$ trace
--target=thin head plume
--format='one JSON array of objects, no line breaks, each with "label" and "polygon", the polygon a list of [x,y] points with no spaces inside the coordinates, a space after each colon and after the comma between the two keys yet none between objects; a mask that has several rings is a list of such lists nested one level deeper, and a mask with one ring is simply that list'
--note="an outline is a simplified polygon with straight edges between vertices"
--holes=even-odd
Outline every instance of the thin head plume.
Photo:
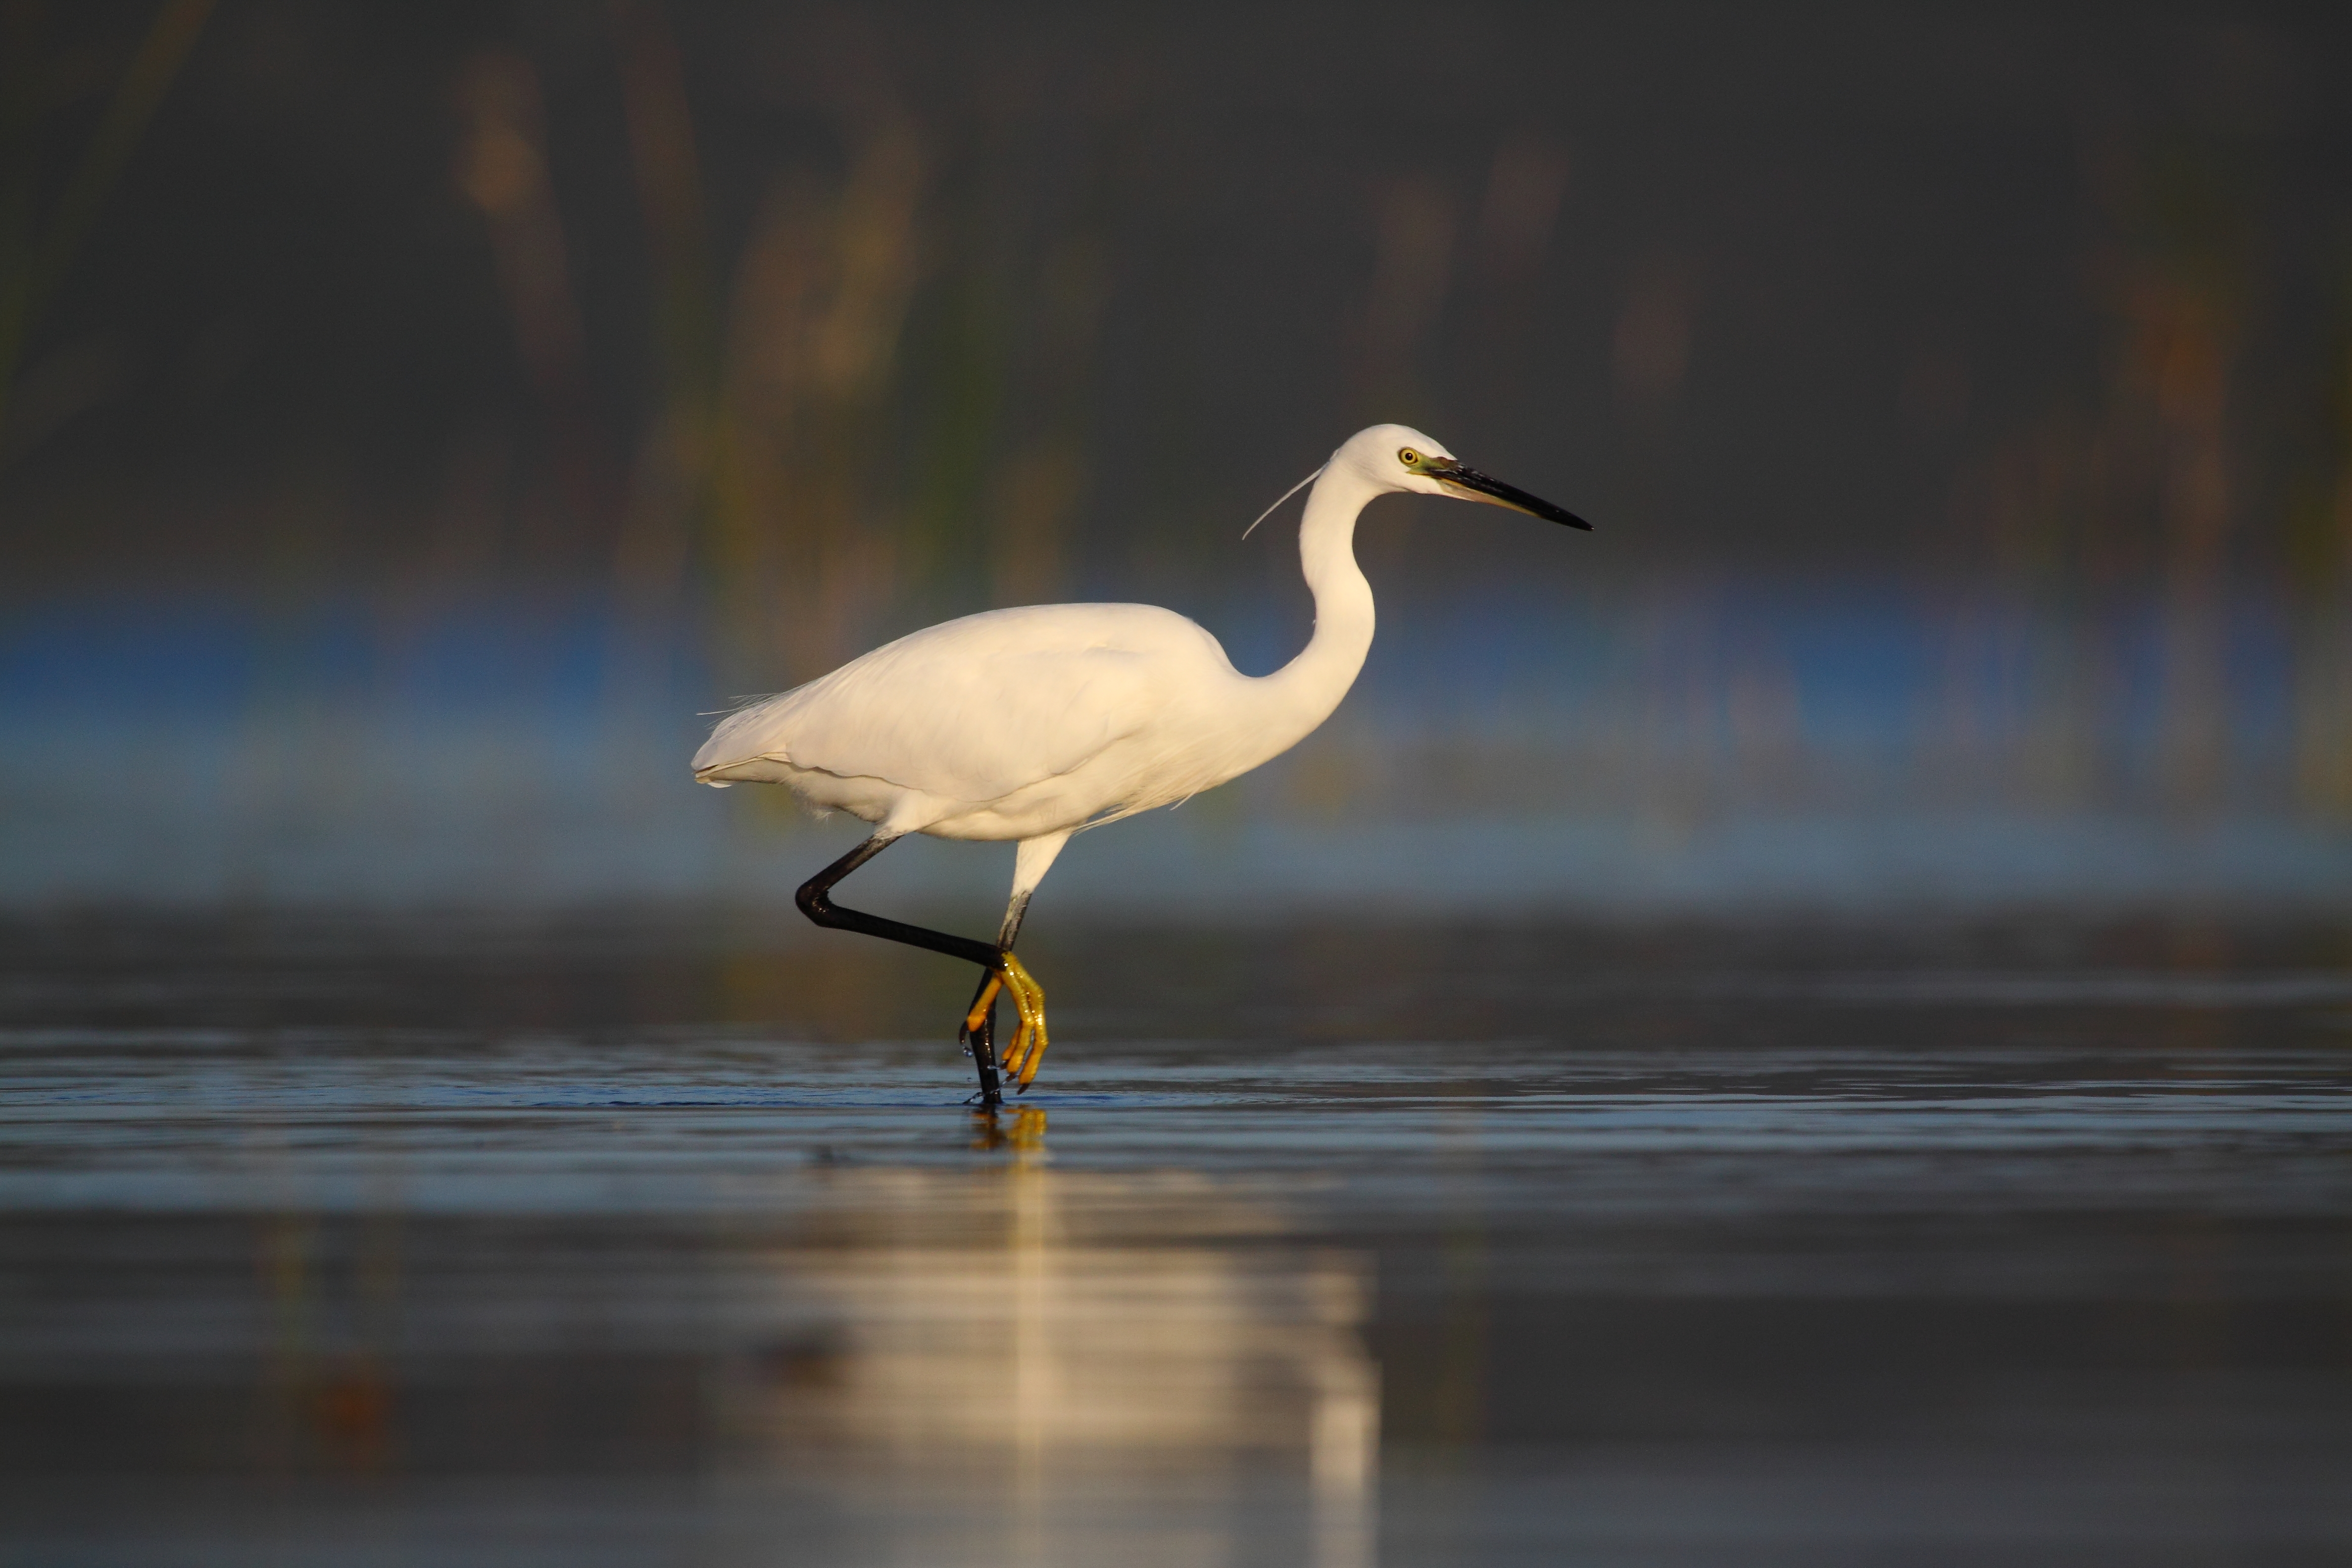
[{"label": "thin head plume", "polygon": [[1328,467],[1328,462],[1301,479],[1263,512],[1245,529],[1242,538],[1245,540],[1255,528],[1296,494],[1320,477]]}]

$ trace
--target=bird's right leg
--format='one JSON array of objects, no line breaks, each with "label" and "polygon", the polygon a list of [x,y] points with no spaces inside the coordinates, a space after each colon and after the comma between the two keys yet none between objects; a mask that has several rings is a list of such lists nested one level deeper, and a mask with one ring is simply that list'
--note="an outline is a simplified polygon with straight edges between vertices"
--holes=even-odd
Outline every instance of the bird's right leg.
[{"label": "bird's right leg", "polygon": [[896,840],[899,834],[877,832],[801,886],[795,892],[795,904],[814,923],[832,929],[842,929],[912,945],[977,963],[986,972],[964,1031],[971,1046],[983,1108],[992,1109],[1002,1103],[999,1072],[993,1049],[992,1020],[985,1016],[1010,955],[986,943],[834,905],[829,897],[831,889]]},{"label": "bird's right leg", "polygon": [[[983,1045],[992,1051],[996,1020],[996,996],[1003,985],[1002,976],[992,971],[982,975],[966,1016],[962,1032],[975,1044],[976,1050]],[[1009,953],[1028,902],[1028,894],[1016,894],[1000,928],[998,947],[1001,953]]]},{"label": "bird's right leg", "polygon": [[[1073,833],[1066,829],[1020,841],[1016,856],[1013,885],[998,939],[1000,963],[995,979],[998,986],[1011,995],[1020,1014],[1020,1023],[1004,1059],[1005,1071],[1015,1078],[1024,1092],[1034,1081],[1048,1041],[1043,989],[1012,952],[1033,893]],[[992,999],[992,992],[983,986],[982,999]]]},{"label": "bird's right leg", "polygon": [[995,996],[1002,984],[993,971],[982,973],[971,1002],[958,1026],[959,1039],[967,1054],[973,1058],[982,1083],[982,1100],[991,1110],[1000,1102],[1001,1095],[991,1093],[998,1074],[998,1060],[993,1044],[996,1021]]},{"label": "bird's right leg", "polygon": [[[1034,887],[1015,889],[1001,926],[998,942],[1003,963],[1001,984],[1013,997],[1021,1021],[1004,1061],[1005,1071],[1017,1079],[1024,1091],[1034,1079],[1047,1041],[1043,990],[1012,952]],[[989,1020],[992,1030],[992,1005]]]}]

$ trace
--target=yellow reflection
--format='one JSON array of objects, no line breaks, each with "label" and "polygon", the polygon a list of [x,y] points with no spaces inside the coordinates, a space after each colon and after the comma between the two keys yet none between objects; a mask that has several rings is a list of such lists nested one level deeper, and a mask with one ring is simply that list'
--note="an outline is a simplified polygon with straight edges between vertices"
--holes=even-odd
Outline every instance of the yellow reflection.
[{"label": "yellow reflection", "polygon": [[[1380,1378],[1360,1338],[1370,1294],[1366,1267],[1356,1256],[1283,1246],[1284,1216],[1268,1203],[1193,1175],[1121,1175],[1055,1170],[1044,1150],[1045,1114],[1031,1107],[1003,1121],[981,1116],[979,1142],[1014,1152],[1007,1164],[985,1171],[851,1170],[829,1176],[819,1223],[843,1243],[779,1250],[770,1260],[782,1321],[800,1327],[791,1342],[730,1380],[734,1430],[755,1470],[841,1472],[845,1479],[932,1493],[946,1485],[978,1492],[1028,1560],[1050,1560],[1062,1506],[1174,1489],[1192,1500],[1287,1498],[1313,1541],[1312,1562],[1339,1568],[1372,1562],[1380,1418]],[[1236,1543],[1209,1530],[1172,1560],[1227,1561]]]},{"label": "yellow reflection", "polygon": [[987,1152],[1009,1149],[1024,1153],[1042,1151],[1047,1125],[1046,1112],[1041,1107],[1024,1107],[1016,1109],[1008,1118],[997,1111],[975,1111],[972,1116],[975,1132],[971,1146],[975,1151]]}]

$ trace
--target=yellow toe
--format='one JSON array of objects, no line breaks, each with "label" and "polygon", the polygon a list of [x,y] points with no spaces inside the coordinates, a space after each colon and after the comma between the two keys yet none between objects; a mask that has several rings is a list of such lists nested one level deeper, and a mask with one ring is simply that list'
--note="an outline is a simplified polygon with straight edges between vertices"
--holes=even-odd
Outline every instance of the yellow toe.
[{"label": "yellow toe", "polygon": [[1017,1055],[1007,1058],[1007,1071],[1017,1074],[1024,1090],[1034,1081],[1049,1040],[1045,1012],[1043,989],[1013,956],[1008,953],[1004,958],[1004,973],[1008,990],[1012,993],[1022,1017],[1021,1029],[1015,1042]]}]

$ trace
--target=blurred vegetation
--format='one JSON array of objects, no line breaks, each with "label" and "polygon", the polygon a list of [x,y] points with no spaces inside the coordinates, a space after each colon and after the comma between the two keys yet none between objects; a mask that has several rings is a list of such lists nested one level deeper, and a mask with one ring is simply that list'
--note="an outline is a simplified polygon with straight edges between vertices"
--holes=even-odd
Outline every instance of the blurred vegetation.
[{"label": "blurred vegetation", "polygon": [[83,394],[73,363],[47,365],[28,411],[16,398],[26,353],[129,160],[210,15],[215,0],[165,0],[104,98],[104,109],[78,153],[59,161],[68,171],[61,181],[44,182],[44,141],[91,85],[92,60],[71,44],[52,47],[53,8],[42,0],[11,0],[0,8],[0,466],[17,450],[38,443],[50,426],[72,416]]},{"label": "blurred vegetation", "polygon": [[2295,477],[2287,509],[2290,539],[2289,571],[2297,615],[2297,686],[2298,783],[2305,802],[2341,820],[2352,820],[2352,227],[2338,237],[2337,298],[2326,333],[2329,357],[2310,460]]},{"label": "blurred vegetation", "polygon": [[[1474,460],[1598,518],[1602,531],[1570,562],[1505,526],[1395,503],[1361,544],[1389,614],[1493,602],[1498,617],[1603,614],[1628,642],[1592,729],[1592,773],[1695,747],[1766,793],[1815,765],[1790,647],[1718,609],[1726,595],[1871,580],[1948,625],[1951,674],[1919,763],[1990,758],[2032,799],[2065,805],[2140,792],[2192,818],[2226,795],[2248,683],[2284,680],[2299,805],[2352,819],[2352,25],[2310,11],[1927,11],[1473,8],[1426,49],[1353,11],[1280,6],[1204,29],[1185,15],[662,3],[410,8],[340,0],[43,5],[0,5],[0,507],[12,602],[122,588],[267,596],[291,613],[355,599],[393,621],[472,597],[607,605],[646,650],[691,626],[723,694],[781,688],[908,626],[988,605],[1078,595],[1155,597],[1202,615],[1254,668],[1282,656],[1304,621],[1288,551],[1232,535],[1341,435],[1372,417],[1420,421]],[[1391,737],[1342,731],[1308,799],[1423,765]],[[1425,763],[1513,777],[1509,756],[1560,741],[1505,727]],[[2249,662],[2246,626],[2287,626],[2285,674]]]}]

